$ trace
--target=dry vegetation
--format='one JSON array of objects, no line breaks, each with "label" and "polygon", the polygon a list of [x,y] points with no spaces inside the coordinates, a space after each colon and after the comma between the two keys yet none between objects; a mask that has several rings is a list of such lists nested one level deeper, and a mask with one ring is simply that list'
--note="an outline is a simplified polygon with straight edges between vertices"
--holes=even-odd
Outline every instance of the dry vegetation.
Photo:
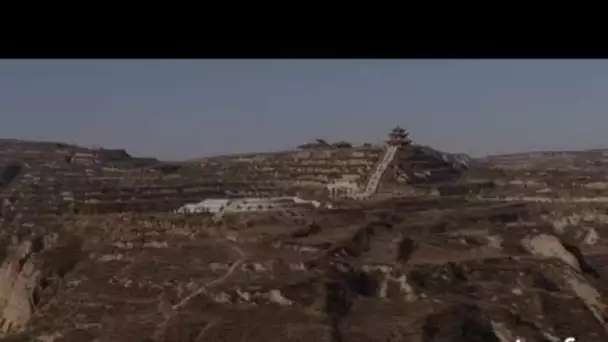
[{"label": "dry vegetation", "polygon": [[[210,159],[184,164],[165,164],[155,160],[131,158],[120,151],[93,151],[66,145],[4,141],[0,143],[0,162],[6,166],[0,182],[1,217],[0,246],[3,263],[0,269],[0,327],[7,341],[188,341],[319,341],[505,342],[520,337],[530,341],[552,342],[569,335],[588,342],[608,340],[605,299],[608,294],[608,242],[602,238],[607,234],[608,208],[603,201],[576,201],[575,198],[603,198],[600,184],[603,165],[597,154],[588,154],[530,162],[526,155],[508,161],[496,158],[464,171],[422,147],[412,147],[395,160],[396,169],[410,176],[409,183],[398,182],[398,172],[387,172],[376,198],[368,201],[335,201],[335,209],[311,210],[300,208],[272,212],[228,215],[218,223],[209,215],[176,215],[169,210],[209,197],[297,194],[312,198],[324,198],[323,185],[339,174],[359,174],[363,182],[381,153],[377,148],[333,147],[314,151]],[[537,200],[545,187],[564,201]],[[386,198],[404,188],[409,196]],[[415,179],[415,174],[427,171],[431,176]]]}]

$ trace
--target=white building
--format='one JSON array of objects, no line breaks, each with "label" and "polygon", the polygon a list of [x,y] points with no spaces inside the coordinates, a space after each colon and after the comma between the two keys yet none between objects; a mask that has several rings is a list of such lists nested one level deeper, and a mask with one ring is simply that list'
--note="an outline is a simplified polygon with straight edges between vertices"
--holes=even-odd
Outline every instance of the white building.
[{"label": "white building", "polygon": [[308,204],[315,208],[319,208],[323,205],[318,201],[310,200],[306,200],[296,197],[271,197],[267,198],[246,198],[224,199],[207,199],[198,203],[184,205],[175,211],[178,213],[199,213],[206,212],[215,214],[216,218],[221,218],[226,213],[254,212],[278,210],[285,208],[292,207],[296,205]]},{"label": "white building", "polygon": [[353,198],[360,190],[357,184],[354,180],[346,179],[338,179],[330,183],[326,186],[329,193],[329,197],[333,199],[342,198]]},{"label": "white building", "polygon": [[230,199],[206,199],[200,202],[191,204],[187,204],[177,209],[176,213],[203,213],[201,212],[217,213],[221,211],[230,203]]}]

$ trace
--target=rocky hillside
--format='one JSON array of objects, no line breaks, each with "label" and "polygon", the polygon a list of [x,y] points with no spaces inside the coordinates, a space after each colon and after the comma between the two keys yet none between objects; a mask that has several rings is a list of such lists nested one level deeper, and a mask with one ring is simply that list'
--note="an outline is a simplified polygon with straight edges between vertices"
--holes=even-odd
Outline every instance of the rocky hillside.
[{"label": "rocky hillside", "polygon": [[[330,209],[297,208],[224,215],[220,221],[207,214],[184,215],[171,212],[178,206],[211,197],[271,196],[280,195],[324,196],[321,190],[333,179],[351,175],[365,182],[386,153],[376,146],[353,147],[346,143],[313,145],[282,153],[211,158],[187,163],[165,163],[152,159],[134,158],[124,151],[92,150],[65,144],[0,141],[1,182],[0,257],[0,331],[5,341],[228,341],[328,341],[497,342],[526,341],[555,342],[573,335],[579,341],[607,341],[608,267],[608,212],[601,202],[534,201],[526,196],[536,183],[560,193],[570,193],[563,176],[542,165],[527,170],[502,168],[494,164],[471,165],[469,160],[412,144],[399,150],[381,180],[376,194],[367,200],[336,199]],[[599,175],[598,166],[590,163],[585,170],[570,170],[567,177]],[[416,189],[396,196],[395,189]],[[583,178],[584,185],[598,180]]]},{"label": "rocky hillside", "polygon": [[496,204],[437,198],[368,203],[360,207],[304,214],[286,213],[241,215],[217,224],[202,216],[180,217],[164,214],[147,215],[121,214],[64,218],[53,235],[41,227],[30,227],[28,234],[17,228],[14,234],[22,238],[9,241],[2,274],[13,280],[0,283],[6,294],[3,309],[5,332],[15,333],[9,341],[30,341],[35,338],[56,341],[416,341],[510,341],[520,336],[528,341],[553,341],[563,336],[575,336],[584,341],[605,341],[608,336],[605,319],[606,273],[605,242],[595,240],[591,246],[568,239],[547,222],[537,210],[524,204]]}]

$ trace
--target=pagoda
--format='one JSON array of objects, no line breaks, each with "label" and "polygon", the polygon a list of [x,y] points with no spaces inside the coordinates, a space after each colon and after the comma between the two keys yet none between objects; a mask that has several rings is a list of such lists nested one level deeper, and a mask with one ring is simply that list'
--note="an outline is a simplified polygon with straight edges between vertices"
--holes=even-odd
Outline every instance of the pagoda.
[{"label": "pagoda", "polygon": [[405,129],[401,128],[400,126],[396,126],[389,134],[389,140],[385,142],[390,145],[395,145],[402,146],[409,145],[412,141],[408,138],[409,134],[410,133],[407,133]]}]

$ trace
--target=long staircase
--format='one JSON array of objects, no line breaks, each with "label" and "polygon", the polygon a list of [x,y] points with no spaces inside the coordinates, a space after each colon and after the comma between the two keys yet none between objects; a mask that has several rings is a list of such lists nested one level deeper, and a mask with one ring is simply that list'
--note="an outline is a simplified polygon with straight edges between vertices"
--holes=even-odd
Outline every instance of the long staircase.
[{"label": "long staircase", "polygon": [[381,161],[376,166],[376,168],[369,179],[364,191],[357,194],[354,196],[358,199],[368,198],[376,192],[379,185],[381,179],[384,173],[393,160],[400,146],[394,145],[389,145]]}]

